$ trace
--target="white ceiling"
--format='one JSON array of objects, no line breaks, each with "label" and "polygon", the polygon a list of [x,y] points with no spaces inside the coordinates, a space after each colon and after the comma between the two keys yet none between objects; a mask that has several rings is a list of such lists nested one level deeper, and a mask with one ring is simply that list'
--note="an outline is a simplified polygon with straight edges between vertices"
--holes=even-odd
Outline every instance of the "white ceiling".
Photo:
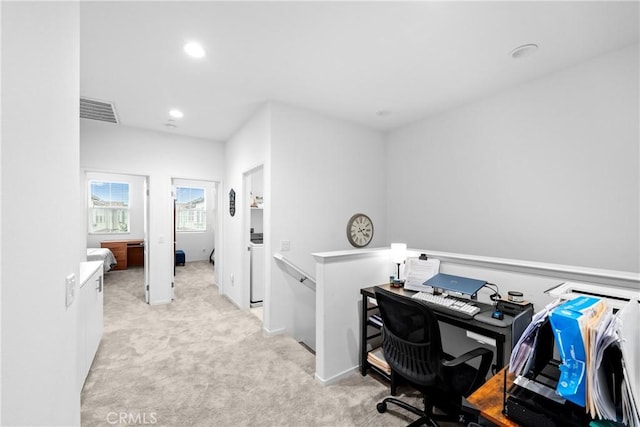
[{"label": "white ceiling", "polygon": [[[171,132],[218,141],[227,140],[265,101],[276,100],[381,130],[388,130],[497,92],[610,51],[639,43],[639,3],[602,1],[574,2],[429,2],[213,2],[140,2],[81,2],[81,96],[113,102],[122,125]],[[184,54],[182,45],[191,40],[201,41],[208,55],[199,61]],[[533,42],[541,46],[535,54],[515,61],[508,53],[517,46]],[[169,109],[180,108],[185,115],[173,130],[166,127]]]}]

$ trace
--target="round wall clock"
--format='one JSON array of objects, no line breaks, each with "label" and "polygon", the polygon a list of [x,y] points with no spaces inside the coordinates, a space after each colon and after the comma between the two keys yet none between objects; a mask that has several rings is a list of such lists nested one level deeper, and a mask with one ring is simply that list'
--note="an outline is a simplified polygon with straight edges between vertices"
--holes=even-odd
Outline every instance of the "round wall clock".
[{"label": "round wall clock", "polygon": [[346,231],[348,240],[352,246],[360,248],[368,245],[371,241],[373,237],[374,229],[373,223],[369,217],[365,214],[357,213],[348,220]]}]

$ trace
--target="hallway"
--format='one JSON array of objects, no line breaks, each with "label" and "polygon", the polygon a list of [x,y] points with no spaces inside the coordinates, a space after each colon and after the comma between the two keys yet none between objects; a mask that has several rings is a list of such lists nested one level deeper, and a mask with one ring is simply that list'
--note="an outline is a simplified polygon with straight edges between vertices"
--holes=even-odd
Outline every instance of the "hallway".
[{"label": "hallway", "polygon": [[151,424],[162,426],[376,426],[399,426],[407,424],[407,418],[377,413],[375,403],[387,395],[388,387],[369,376],[363,377],[355,372],[343,381],[330,386],[323,386],[314,379],[315,357],[287,335],[264,337],[260,320],[248,311],[242,311],[219,294],[213,282],[212,266],[207,262],[193,262],[177,269],[175,301],[170,305],[150,306],[143,302],[142,268],[107,273],[105,280],[105,329],[103,339],[82,394],[82,426]]}]

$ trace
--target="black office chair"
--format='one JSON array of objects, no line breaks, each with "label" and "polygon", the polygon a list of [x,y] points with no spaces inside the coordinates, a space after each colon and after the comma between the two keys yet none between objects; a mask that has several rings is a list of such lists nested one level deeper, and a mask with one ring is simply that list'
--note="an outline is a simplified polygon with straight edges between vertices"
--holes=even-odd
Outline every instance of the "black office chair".
[{"label": "black office chair", "polygon": [[[391,368],[391,395],[395,394],[398,376],[408,382],[423,394],[424,411],[393,397],[388,397],[376,405],[380,413],[386,412],[388,403],[393,403],[421,417],[409,426],[417,426],[425,424],[437,426],[437,420],[445,419],[458,421],[461,413],[462,396],[467,396],[477,389],[485,380],[493,358],[493,351],[483,348],[477,348],[455,358],[443,352],[439,324],[432,310],[425,303],[402,296],[381,288],[374,289],[383,322],[383,341],[382,345],[385,358]],[[464,362],[481,357],[479,368],[476,369]],[[434,415],[433,410],[434,405],[446,413]]]}]

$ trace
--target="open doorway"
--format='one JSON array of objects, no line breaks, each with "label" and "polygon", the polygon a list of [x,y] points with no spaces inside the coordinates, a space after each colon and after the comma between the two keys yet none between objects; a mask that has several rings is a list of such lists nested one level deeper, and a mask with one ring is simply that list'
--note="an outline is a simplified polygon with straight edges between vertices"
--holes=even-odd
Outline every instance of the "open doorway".
[{"label": "open doorway", "polygon": [[148,302],[149,255],[147,250],[149,201],[147,192],[148,176],[103,172],[85,171],[86,202],[85,207],[87,260],[93,260],[92,256],[107,248],[110,253],[109,258],[103,258],[105,265],[105,285],[111,277],[118,276],[118,280],[126,280],[131,282],[131,286],[127,287],[133,300]]},{"label": "open doorway", "polygon": [[244,188],[244,194],[248,195],[248,200],[242,202],[248,205],[249,214],[245,216],[243,236],[247,245],[247,255],[244,262],[244,277],[249,277],[248,286],[249,305],[252,311],[258,318],[263,319],[263,307],[265,295],[265,266],[264,231],[264,187],[263,166],[259,166],[243,174]]},{"label": "open doorway", "polygon": [[216,234],[218,223],[218,182],[183,178],[172,178],[172,190],[174,198],[173,215],[174,224],[173,229],[174,255],[174,277],[182,266],[190,262],[206,262],[211,264],[212,275],[215,267]]}]

